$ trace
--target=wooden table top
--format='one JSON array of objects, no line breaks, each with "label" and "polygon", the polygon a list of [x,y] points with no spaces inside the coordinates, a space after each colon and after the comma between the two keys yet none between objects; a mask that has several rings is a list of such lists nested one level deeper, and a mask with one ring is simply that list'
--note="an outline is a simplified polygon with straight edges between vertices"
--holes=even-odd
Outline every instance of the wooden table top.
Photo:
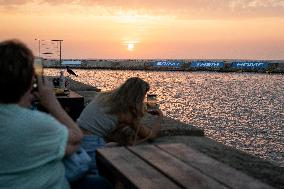
[{"label": "wooden table top", "polygon": [[159,145],[142,145],[131,147],[118,147],[98,149],[97,152],[97,163],[99,168],[99,172],[104,176],[111,179],[115,178],[124,185],[125,188],[151,188],[155,189],[180,188],[235,188],[273,188],[239,171],[189,147],[183,144],[161,144]]}]

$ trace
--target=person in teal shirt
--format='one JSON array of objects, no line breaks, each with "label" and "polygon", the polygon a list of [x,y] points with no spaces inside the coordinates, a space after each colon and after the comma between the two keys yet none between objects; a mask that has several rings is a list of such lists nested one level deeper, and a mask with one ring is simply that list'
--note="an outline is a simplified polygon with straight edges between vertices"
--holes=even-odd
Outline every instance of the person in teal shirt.
[{"label": "person in teal shirt", "polygon": [[38,90],[37,95],[41,104],[49,113],[49,114],[29,109],[33,97],[32,92],[32,84],[35,78],[33,65],[34,59],[32,52],[23,43],[14,40],[6,41],[0,43],[0,189],[16,189],[20,188],[37,189],[64,189],[70,188],[68,181],[66,181],[64,164],[62,162],[63,157],[72,155],[79,148],[83,134],[77,125],[67,114],[63,109],[57,100],[53,92],[51,85],[40,76],[37,76],[38,86]]}]

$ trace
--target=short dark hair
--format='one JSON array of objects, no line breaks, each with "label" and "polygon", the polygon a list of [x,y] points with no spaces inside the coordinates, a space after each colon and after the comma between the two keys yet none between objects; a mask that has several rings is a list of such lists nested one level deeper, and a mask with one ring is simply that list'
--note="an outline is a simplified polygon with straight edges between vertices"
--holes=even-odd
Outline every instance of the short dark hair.
[{"label": "short dark hair", "polygon": [[34,71],[33,67],[34,57],[32,51],[24,44],[19,41],[15,40],[8,40],[6,41],[0,42],[0,99],[0,103],[18,103],[23,95],[24,95],[31,86],[32,80],[34,75]]}]

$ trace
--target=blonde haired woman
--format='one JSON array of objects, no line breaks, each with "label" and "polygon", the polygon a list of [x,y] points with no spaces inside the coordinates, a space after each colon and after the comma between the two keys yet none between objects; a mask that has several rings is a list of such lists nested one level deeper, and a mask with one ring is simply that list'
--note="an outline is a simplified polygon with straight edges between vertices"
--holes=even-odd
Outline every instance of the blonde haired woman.
[{"label": "blonde haired woman", "polygon": [[[144,141],[148,139],[153,139],[157,137],[160,129],[160,119],[157,120],[151,129],[140,124],[140,121],[144,113],[144,99],[146,94],[149,89],[149,84],[143,80],[137,77],[127,79],[120,87],[111,91],[98,94],[86,107],[81,114],[77,121],[84,134],[82,146],[92,158],[92,163],[91,168],[95,174],[96,172],[95,151],[96,149],[105,145],[110,135],[114,134],[118,131],[131,128],[133,134],[127,142],[122,142],[116,139],[116,142],[123,144],[136,144],[138,139],[138,138]],[[161,118],[163,113],[159,110],[156,111],[157,118]]]}]

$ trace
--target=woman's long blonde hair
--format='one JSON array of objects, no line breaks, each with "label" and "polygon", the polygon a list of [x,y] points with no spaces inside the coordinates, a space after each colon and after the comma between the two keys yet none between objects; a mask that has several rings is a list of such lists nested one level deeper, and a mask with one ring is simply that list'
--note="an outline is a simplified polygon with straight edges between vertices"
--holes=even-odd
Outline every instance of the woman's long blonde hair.
[{"label": "woman's long blonde hair", "polygon": [[100,103],[104,103],[106,105],[105,106],[109,107],[108,112],[108,113],[113,114],[127,113],[131,113],[133,119],[138,119],[143,116],[143,106],[144,98],[146,94],[149,89],[149,84],[145,81],[140,78],[136,77],[132,77],[132,78],[127,79],[121,86],[111,91],[103,93],[102,94],[98,96]]}]

